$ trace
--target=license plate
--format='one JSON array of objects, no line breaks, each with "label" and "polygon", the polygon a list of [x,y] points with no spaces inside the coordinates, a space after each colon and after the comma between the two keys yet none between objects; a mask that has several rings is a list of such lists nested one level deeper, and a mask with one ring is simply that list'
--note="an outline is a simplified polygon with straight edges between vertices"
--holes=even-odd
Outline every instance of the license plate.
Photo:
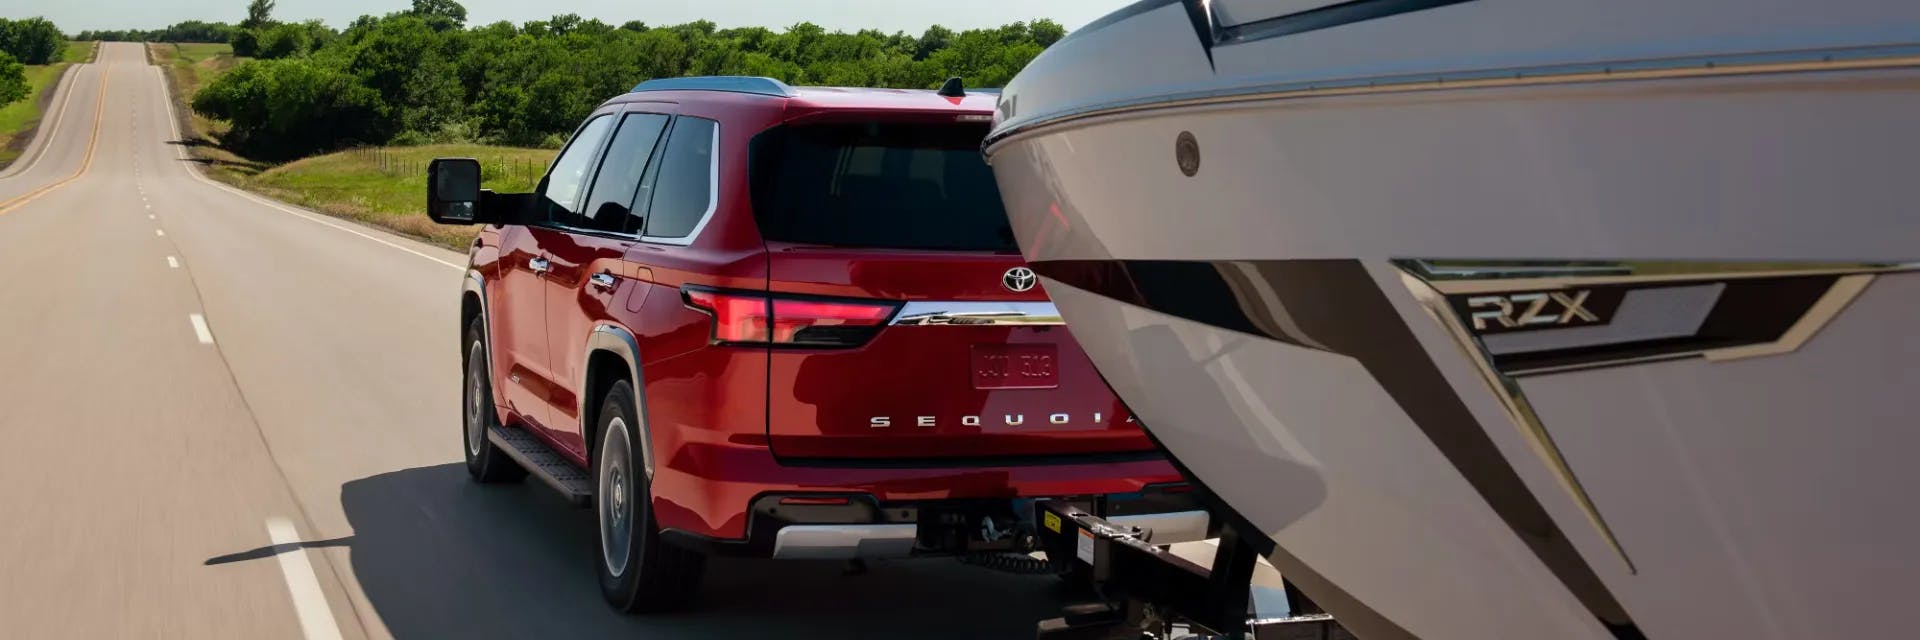
[{"label": "license plate", "polygon": [[1032,389],[1057,387],[1057,347],[1053,345],[974,345],[971,355],[972,386],[977,389]]}]

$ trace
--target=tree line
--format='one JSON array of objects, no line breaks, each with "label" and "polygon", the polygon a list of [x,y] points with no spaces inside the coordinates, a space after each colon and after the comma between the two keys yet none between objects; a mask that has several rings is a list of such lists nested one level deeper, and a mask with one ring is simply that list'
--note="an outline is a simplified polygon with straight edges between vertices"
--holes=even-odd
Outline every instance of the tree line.
[{"label": "tree line", "polygon": [[43,65],[58,61],[64,51],[65,39],[59,29],[50,21],[38,17],[16,20],[0,19],[0,106],[26,98],[30,89],[26,81],[24,65]]},{"label": "tree line", "polygon": [[208,22],[197,20],[188,20],[159,29],[92,30],[79,32],[73,39],[79,41],[192,43],[225,43],[231,40],[236,30],[236,26],[222,22]]},{"label": "tree line", "polygon": [[555,146],[599,103],[649,78],[694,75],[756,75],[801,84],[931,89],[948,77],[961,76],[970,87],[1001,86],[1045,47],[1065,36],[1065,29],[1048,19],[958,32],[934,25],[919,36],[865,29],[850,34],[803,22],[780,32],[758,27],[719,29],[710,21],[656,27],[634,20],[617,26],[572,14],[518,24],[503,22],[469,27],[465,8],[453,0],[413,0],[409,9],[383,16],[361,16],[339,32],[316,21],[289,24],[272,19],[273,0],[252,0],[246,17],[229,36],[237,55],[251,56],[192,96],[192,107],[197,113],[231,123],[220,143],[255,158],[284,159],[356,145],[467,142]]}]

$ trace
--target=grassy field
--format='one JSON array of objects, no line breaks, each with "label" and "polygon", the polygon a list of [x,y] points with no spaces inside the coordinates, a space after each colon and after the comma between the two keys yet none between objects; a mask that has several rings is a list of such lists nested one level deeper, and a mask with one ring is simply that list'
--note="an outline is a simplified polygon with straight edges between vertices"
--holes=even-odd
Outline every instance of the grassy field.
[{"label": "grassy field", "polygon": [[482,162],[484,187],[500,192],[529,192],[557,151],[474,145],[431,145],[427,146],[368,148],[312,157],[275,167],[235,181],[238,185],[261,194],[335,216],[356,220],[457,249],[465,248],[479,228],[438,226],[425,217],[425,168],[434,157],[474,157]]},{"label": "grassy field", "polygon": [[98,42],[84,41],[69,41],[62,55],[62,61],[70,63],[88,63],[94,61],[97,54]]},{"label": "grassy field", "polygon": [[25,70],[30,90],[28,98],[0,108],[0,168],[5,168],[21,155],[33,136],[62,74],[70,64],[90,62],[96,53],[97,42],[69,42],[63,52],[61,62],[45,65],[28,65]]},{"label": "grassy field", "polygon": [[530,192],[557,150],[467,145],[367,148],[311,157],[280,165],[254,161],[220,148],[217,144],[226,124],[193,114],[188,105],[193,94],[239,62],[227,44],[160,44],[148,44],[151,60],[165,70],[191,151],[212,178],[276,199],[338,217],[347,218],[455,249],[464,249],[478,230],[474,227],[445,227],[432,223],[424,214],[425,167],[432,158],[446,156],[475,157],[483,162],[485,187],[501,192]]}]

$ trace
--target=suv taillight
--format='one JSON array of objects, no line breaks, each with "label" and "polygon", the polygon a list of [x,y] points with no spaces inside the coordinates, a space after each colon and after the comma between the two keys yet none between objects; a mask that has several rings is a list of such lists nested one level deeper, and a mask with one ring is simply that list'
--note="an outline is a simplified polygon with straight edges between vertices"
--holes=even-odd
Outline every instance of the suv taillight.
[{"label": "suv taillight", "polygon": [[865,343],[890,319],[900,306],[898,302],[778,296],[750,292],[728,291],[688,286],[681,289],[685,305],[714,317],[711,338],[714,344],[774,345],[810,347],[854,347]]}]

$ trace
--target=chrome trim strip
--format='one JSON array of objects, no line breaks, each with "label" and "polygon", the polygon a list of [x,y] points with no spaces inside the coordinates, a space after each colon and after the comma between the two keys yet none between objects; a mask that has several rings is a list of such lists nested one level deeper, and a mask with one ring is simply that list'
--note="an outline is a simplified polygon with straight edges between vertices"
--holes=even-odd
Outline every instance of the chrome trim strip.
[{"label": "chrome trim strip", "polygon": [[1209,520],[1207,512],[1203,510],[1144,514],[1110,517],[1108,521],[1118,525],[1140,528],[1151,532],[1148,542],[1158,545],[1186,542],[1195,542],[1207,539],[1207,531]]},{"label": "chrome trim strip", "polygon": [[1458,89],[1494,88],[1684,78],[1738,76],[1817,71],[1837,71],[1920,67],[1920,44],[1893,45],[1738,54],[1719,56],[1620,60],[1578,64],[1460,71],[1256,85],[1130,99],[1072,108],[1022,121],[989,135],[981,147],[990,158],[996,145],[1008,139],[1031,133],[1037,128],[1096,118],[1171,108],[1271,100]]},{"label": "chrome trim strip", "polygon": [[1871,274],[1855,274],[1840,277],[1818,301],[1775,342],[1703,351],[1698,354],[1710,361],[1718,362],[1753,357],[1782,354],[1795,351],[1827,324],[1871,283],[1876,276]]},{"label": "chrome trim strip", "polygon": [[789,525],[776,532],[772,557],[780,559],[819,559],[896,558],[911,555],[917,534],[917,524],[839,524],[835,525]]},{"label": "chrome trim strip", "polygon": [[1796,263],[1651,261],[1594,263],[1590,262],[1570,262],[1557,265],[1519,262],[1489,261],[1457,266],[1425,260],[1403,260],[1400,266],[1443,294],[1460,294],[1567,289],[1599,285],[1704,280],[1718,281],[1753,278],[1881,273],[1920,270],[1920,262],[1818,262]]},{"label": "chrome trim strip", "polygon": [[[1798,349],[1849,304],[1878,274],[1920,270],[1920,262],[1806,262],[1606,261],[1508,261],[1422,260],[1394,260],[1409,291],[1432,319],[1438,322],[1471,361],[1533,449],[1632,573],[1633,564],[1554,444],[1516,380],[1525,376],[1696,357],[1719,361],[1788,353]],[[1781,338],[1771,343],[1700,351],[1670,353],[1614,362],[1503,372],[1493,365],[1493,357],[1446,302],[1446,295],[1517,291],[1557,290],[1599,285],[1693,281],[1710,282],[1769,277],[1819,276],[1839,275],[1832,287]]]},{"label": "chrome trim strip", "polygon": [[[1562,488],[1588,518],[1590,524],[1622,561],[1630,575],[1638,572],[1609,526],[1598,512],[1590,496],[1572,472],[1569,465],[1540,420],[1526,401],[1516,381],[1502,374],[1493,366],[1491,356],[1483,349],[1449,306],[1444,294],[1412,273],[1402,272],[1401,277],[1403,284],[1422,307],[1453,338],[1455,343],[1474,365],[1494,393],[1533,452],[1548,468]],[[1396,264],[1404,270],[1408,267],[1404,264]]]},{"label": "chrome trim strip", "polygon": [[635,426],[638,432],[638,446],[645,474],[650,480],[654,475],[655,466],[651,448],[650,424],[639,362],[640,349],[634,336],[626,329],[610,323],[599,322],[587,337],[583,355],[580,385],[577,389],[578,414],[583,437],[591,437],[585,431],[598,425],[585,424],[590,402],[595,401],[586,392],[594,381],[589,378],[592,369],[586,366],[595,351],[613,352],[625,361],[635,397]]},{"label": "chrome trim strip", "polygon": [[[640,240],[645,242],[678,246],[688,246],[697,238],[714,216],[718,207],[720,172],[722,149],[720,143],[721,123],[715,120],[693,116],[676,116],[675,126],[678,127],[678,119],[683,117],[704,120],[713,124],[709,186],[709,205],[693,228],[684,237],[665,237],[641,235]],[[653,216],[650,207],[647,217],[649,224]],[[671,142],[670,138],[663,145]]]},{"label": "chrome trim strip", "polygon": [[1053,302],[940,301],[908,301],[890,324],[922,326],[963,326],[1008,325],[1043,326],[1064,325],[1065,321]]}]

